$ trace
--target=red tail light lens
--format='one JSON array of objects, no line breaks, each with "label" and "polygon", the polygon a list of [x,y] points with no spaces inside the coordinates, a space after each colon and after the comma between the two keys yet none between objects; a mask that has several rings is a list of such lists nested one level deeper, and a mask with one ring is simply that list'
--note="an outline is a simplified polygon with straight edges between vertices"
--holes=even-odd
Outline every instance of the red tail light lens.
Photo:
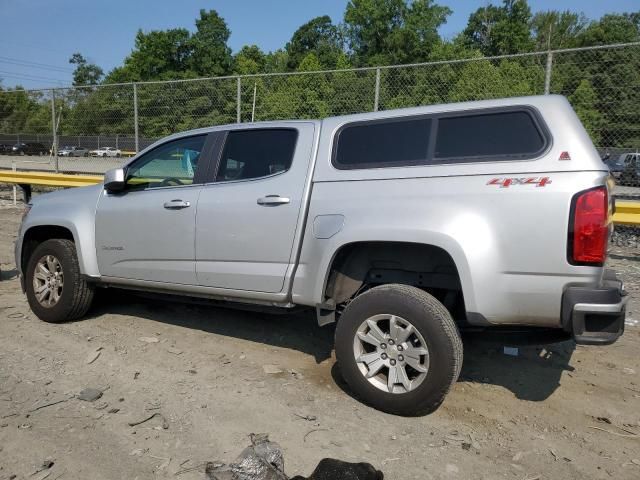
[{"label": "red tail light lens", "polygon": [[573,214],[569,237],[569,257],[570,263],[578,265],[601,265],[605,262],[609,230],[608,225],[608,195],[606,187],[599,187],[580,193],[574,197],[572,210]]}]

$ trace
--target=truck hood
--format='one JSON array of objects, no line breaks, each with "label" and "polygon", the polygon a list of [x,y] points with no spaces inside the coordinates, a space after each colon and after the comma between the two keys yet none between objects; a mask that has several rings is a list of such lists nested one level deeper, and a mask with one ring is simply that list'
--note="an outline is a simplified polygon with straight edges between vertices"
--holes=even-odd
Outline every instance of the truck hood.
[{"label": "truck hood", "polygon": [[[49,208],[62,208],[66,205],[77,207],[79,205],[83,205],[87,208],[95,208],[98,197],[103,190],[103,183],[85,187],[79,187],[63,189],[48,193],[35,196],[31,199],[31,203],[34,209]],[[60,211],[59,214],[63,214],[64,211]]]}]

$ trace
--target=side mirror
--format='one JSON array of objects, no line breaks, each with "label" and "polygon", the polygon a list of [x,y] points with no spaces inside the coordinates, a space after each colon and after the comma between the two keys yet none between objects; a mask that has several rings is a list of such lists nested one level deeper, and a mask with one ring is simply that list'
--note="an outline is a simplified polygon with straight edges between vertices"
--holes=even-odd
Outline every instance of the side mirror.
[{"label": "side mirror", "polygon": [[107,192],[112,193],[120,192],[124,190],[125,186],[125,173],[124,169],[120,168],[115,168],[107,171],[104,176],[104,187]]}]

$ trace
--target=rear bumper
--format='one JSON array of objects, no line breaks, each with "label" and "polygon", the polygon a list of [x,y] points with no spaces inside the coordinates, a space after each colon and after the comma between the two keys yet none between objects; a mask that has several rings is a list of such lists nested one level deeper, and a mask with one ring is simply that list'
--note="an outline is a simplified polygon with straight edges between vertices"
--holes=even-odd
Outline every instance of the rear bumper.
[{"label": "rear bumper", "polygon": [[601,287],[570,287],[564,292],[562,303],[562,322],[564,330],[571,334],[578,344],[589,345],[606,345],[614,343],[624,332],[626,305],[628,298],[622,283],[617,277],[613,270],[606,270]]}]

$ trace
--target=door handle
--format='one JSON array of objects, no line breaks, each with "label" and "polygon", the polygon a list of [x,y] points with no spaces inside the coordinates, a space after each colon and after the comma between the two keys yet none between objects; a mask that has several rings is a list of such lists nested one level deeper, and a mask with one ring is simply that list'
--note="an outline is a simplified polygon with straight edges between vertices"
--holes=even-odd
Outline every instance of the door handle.
[{"label": "door handle", "polygon": [[179,199],[175,199],[164,203],[164,205],[163,205],[165,209],[173,210],[177,210],[186,208],[190,207],[190,202],[181,200]]},{"label": "door handle", "polygon": [[286,197],[282,197],[278,195],[268,195],[258,199],[257,204],[261,206],[277,206],[286,204],[290,203],[290,199]]}]

